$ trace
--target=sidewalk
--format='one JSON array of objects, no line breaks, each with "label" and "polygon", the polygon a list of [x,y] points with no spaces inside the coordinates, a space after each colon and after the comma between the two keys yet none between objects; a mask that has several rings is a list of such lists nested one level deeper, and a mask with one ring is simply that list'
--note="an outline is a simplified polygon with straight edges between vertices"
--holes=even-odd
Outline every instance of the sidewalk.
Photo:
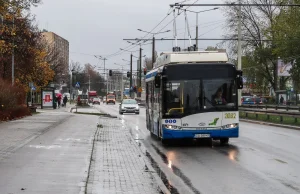
[{"label": "sidewalk", "polygon": [[110,194],[117,194],[121,193],[132,194],[157,194],[162,193],[152,174],[149,171],[145,161],[144,162],[144,157],[137,143],[130,134],[129,129],[124,126],[121,120],[112,118],[103,118],[99,117],[99,123],[104,127],[97,130],[94,143],[94,148],[92,156],[92,160],[88,182],[87,191],[88,194],[97,194],[101,193]]},{"label": "sidewalk", "polygon": [[62,109],[37,109],[37,111],[43,114],[37,114],[32,116],[28,116],[21,119],[5,122],[0,123],[0,161],[5,158],[12,153],[40,135],[44,133],[48,130],[62,123],[73,114],[68,113],[66,109],[60,108]]}]

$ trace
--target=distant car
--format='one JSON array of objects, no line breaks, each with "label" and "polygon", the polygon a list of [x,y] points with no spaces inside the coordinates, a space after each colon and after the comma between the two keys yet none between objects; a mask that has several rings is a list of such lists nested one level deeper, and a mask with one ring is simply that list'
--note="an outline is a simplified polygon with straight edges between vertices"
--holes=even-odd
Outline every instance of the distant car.
[{"label": "distant car", "polygon": [[263,104],[262,98],[258,97],[243,97],[242,102],[243,105],[250,104]]},{"label": "distant car", "polygon": [[93,104],[99,104],[100,106],[100,99],[98,98],[93,98]]},{"label": "distant car", "polygon": [[136,100],[132,99],[125,99],[120,103],[119,110],[119,114],[128,113],[132,113],[139,114],[139,105]]}]

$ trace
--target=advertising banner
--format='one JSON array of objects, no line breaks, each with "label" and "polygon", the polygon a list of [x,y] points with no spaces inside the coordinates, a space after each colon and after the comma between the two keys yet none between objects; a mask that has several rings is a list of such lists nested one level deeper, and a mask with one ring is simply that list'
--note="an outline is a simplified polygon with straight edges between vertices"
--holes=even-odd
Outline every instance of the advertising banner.
[{"label": "advertising banner", "polygon": [[293,63],[294,62],[284,63],[284,61],[280,59],[278,59],[278,65],[277,63],[278,67],[277,65],[278,76],[290,76],[290,75],[289,71],[291,70]]},{"label": "advertising banner", "polygon": [[45,107],[53,107],[53,91],[43,91],[42,94],[42,106]]}]

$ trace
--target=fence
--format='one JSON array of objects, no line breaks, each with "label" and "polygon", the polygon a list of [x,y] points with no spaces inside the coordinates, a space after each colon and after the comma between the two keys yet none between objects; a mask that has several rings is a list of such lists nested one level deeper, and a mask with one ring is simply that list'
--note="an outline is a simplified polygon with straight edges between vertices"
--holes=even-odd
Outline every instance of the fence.
[{"label": "fence", "polygon": [[250,115],[255,115],[255,119],[258,120],[262,120],[258,118],[260,117],[258,116],[265,116],[265,121],[271,121],[272,116],[275,117],[279,118],[279,122],[282,123],[284,122],[284,118],[288,118],[290,124],[294,123],[298,123],[298,119],[300,118],[300,113],[298,112],[287,112],[275,110],[264,110],[245,108],[242,107],[239,109],[241,114],[239,115],[245,115],[246,118],[249,118]]},{"label": "fence", "polygon": [[296,110],[300,111],[300,107],[298,106],[293,106],[277,105],[271,105],[267,104],[263,105],[256,104],[258,105],[242,105],[239,107],[244,108],[250,108],[263,109],[267,109],[265,110],[269,109],[282,110],[290,111],[288,110]]}]

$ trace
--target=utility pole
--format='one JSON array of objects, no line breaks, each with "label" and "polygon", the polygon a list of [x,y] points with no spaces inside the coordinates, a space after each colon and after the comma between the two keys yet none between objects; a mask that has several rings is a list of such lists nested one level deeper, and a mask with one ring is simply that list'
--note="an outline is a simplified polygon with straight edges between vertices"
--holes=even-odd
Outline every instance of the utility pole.
[{"label": "utility pole", "polygon": [[[238,70],[241,70],[242,66],[242,61],[241,54],[242,56],[241,49],[241,6],[239,6],[238,13]],[[240,107],[241,103],[241,97],[242,91],[240,90],[238,90],[238,104]],[[241,1],[238,2],[241,3]]]},{"label": "utility pole", "polygon": [[103,61],[104,59],[104,71],[105,75],[104,73],[106,80],[106,95],[108,92],[108,79],[105,66],[105,61],[108,59],[104,58]]},{"label": "utility pole", "polygon": [[[142,70],[141,65],[142,67],[141,63],[142,65],[142,49],[140,44],[140,49],[139,64],[139,87],[141,87],[141,74]],[[139,98],[141,94],[138,92],[139,96],[138,96]]]},{"label": "utility pole", "polygon": [[96,58],[100,60],[103,60],[104,62],[104,81],[106,78],[106,95],[108,92],[108,78],[106,74],[105,61],[108,59],[104,58],[103,58],[100,56],[95,55]]},{"label": "utility pole", "polygon": [[90,73],[89,75],[89,92],[90,90]]},{"label": "utility pole", "polygon": [[153,36],[152,50],[152,64],[151,68],[152,70],[155,62],[155,37]]},{"label": "utility pole", "polygon": [[[14,85],[14,81],[15,77],[14,79],[14,72],[15,60],[14,57],[15,59],[14,52],[15,52],[14,49],[15,45],[14,44],[15,39],[14,41],[14,34],[13,32],[13,36],[12,40],[13,38],[12,43],[12,87]],[[15,16],[13,13],[13,31],[15,27]]]},{"label": "utility pole", "polygon": [[131,52],[130,59],[130,88],[129,86],[130,90],[130,97],[132,97],[132,93],[131,88],[133,86],[132,79],[133,75],[131,74],[133,73],[132,70],[132,62],[133,56]]},{"label": "utility pole", "polygon": [[123,73],[123,67],[122,65],[122,69],[121,78],[122,76],[121,83],[121,102],[123,99],[123,95],[124,87],[123,83],[124,85],[123,80],[123,76],[124,78]]},{"label": "utility pole", "polygon": [[198,52],[198,11],[196,14],[196,48]]}]

